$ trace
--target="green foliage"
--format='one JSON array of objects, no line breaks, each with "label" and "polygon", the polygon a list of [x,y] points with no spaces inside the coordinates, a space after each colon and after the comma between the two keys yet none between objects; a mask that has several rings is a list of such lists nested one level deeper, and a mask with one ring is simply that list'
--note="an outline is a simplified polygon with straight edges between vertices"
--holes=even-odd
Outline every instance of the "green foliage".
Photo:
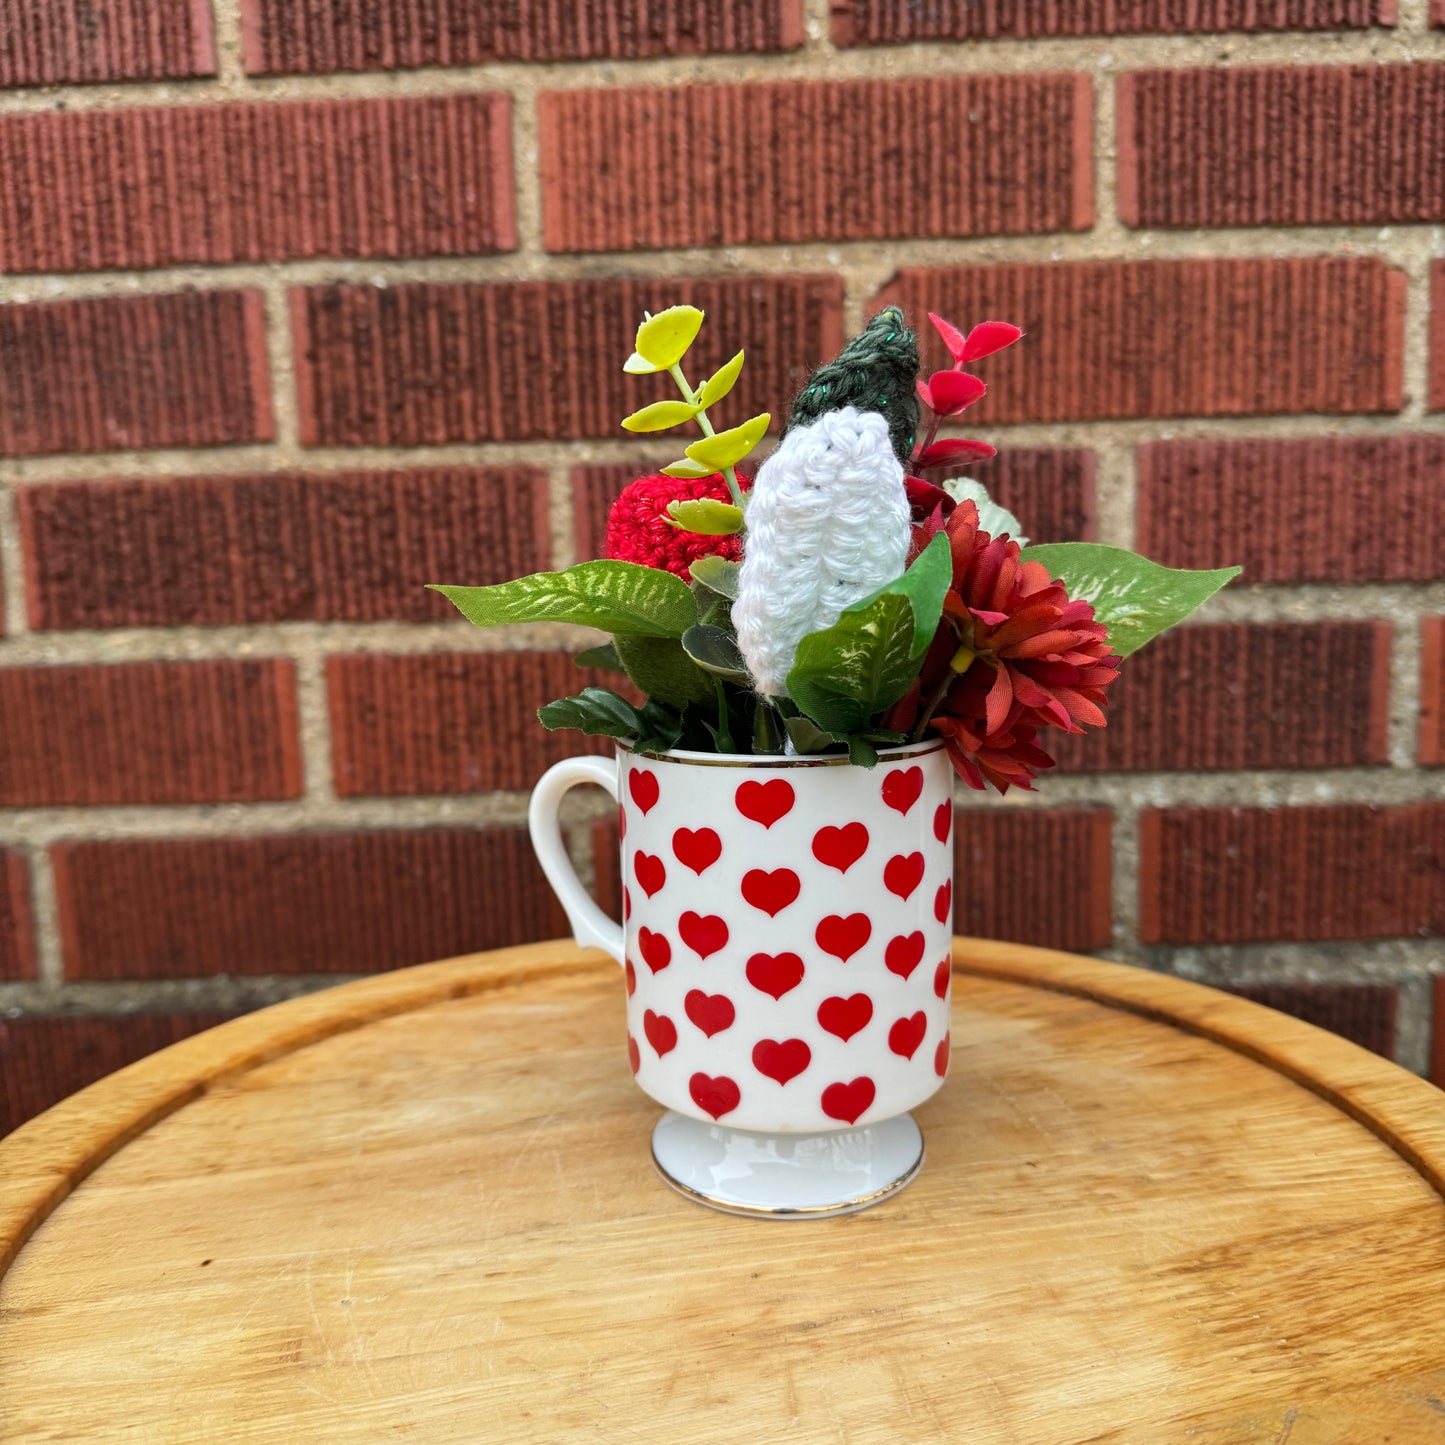
[{"label": "green foliage", "polygon": [[574,665],[585,668],[608,670],[620,672],[625,671],[615,648],[611,641],[586,649],[573,657]]},{"label": "green foliage", "polygon": [[740,351],[699,387],[697,397],[700,406],[708,407],[723,399],[731,390],[739,376],[744,362],[744,352]]},{"label": "green foliage", "polygon": [[708,702],[714,697],[711,678],[691,659],[677,639],[617,635],[613,644],[623,669],[631,680],[644,694],[675,707],[680,708],[691,702]]},{"label": "green foliage", "polygon": [[652,432],[664,430],[679,425],[696,417],[700,407],[676,400],[662,400],[644,407],[623,419],[621,424],[625,429],[635,432]]},{"label": "green foliage", "polygon": [[539,721],[549,730],[576,729],[587,735],[633,740],[638,751],[663,752],[676,745],[682,730],[681,718],[676,711],[652,700],[639,709],[617,694],[606,689],[589,687],[579,694],[551,702],[538,710]]},{"label": "green foliage", "polygon": [[742,509],[712,497],[693,500],[679,500],[669,504],[667,514],[674,526],[695,534],[709,536],[728,536],[740,533],[744,526]]},{"label": "green foliage", "polygon": [[952,580],[952,557],[948,536],[938,532],[902,576],[847,609],[851,612],[863,610],[882,595],[900,595],[908,599],[912,609],[914,628],[911,656],[920,658],[933,638],[941,618],[944,599]]},{"label": "green foliage", "polygon": [[700,623],[688,629],[681,639],[681,647],[697,666],[728,681],[747,686],[751,684],[751,677],[737,645],[735,634],[728,628]]},{"label": "green foliage", "polygon": [[697,336],[704,318],[703,311],[688,305],[678,305],[646,318],[639,327],[636,336],[634,353],[624,365],[624,370],[632,374],[646,374],[668,370],[679,363]]},{"label": "green foliage", "polygon": [[765,434],[771,418],[769,413],[762,413],[733,428],[704,437],[685,448],[687,457],[715,473],[735,465],[749,454]]},{"label": "green foliage", "polygon": [[737,601],[740,564],[714,555],[697,558],[689,565],[692,578],[714,593],[730,601]]},{"label": "green foliage", "polygon": [[671,573],[630,562],[601,560],[579,564],[561,572],[543,572],[491,587],[435,586],[474,624],[485,627],[514,623],[561,622],[590,626],[619,635],[679,638],[696,619],[696,606],[687,583]]},{"label": "green foliage", "polygon": [[1106,626],[1113,649],[1121,658],[1132,654],[1163,631],[1189,615],[1242,570],[1238,567],[1199,571],[1166,568],[1128,551],[1094,543],[1037,544],[1022,550],[1020,559],[1042,563],[1053,577],[1064,583],[1071,597],[1086,599],[1093,605],[1097,620]]},{"label": "green foliage", "polygon": [[802,711],[824,730],[847,735],[864,730],[870,719],[900,699],[916,677],[919,664],[913,649],[915,633],[913,613],[908,596],[886,591],[859,610],[846,611],[833,626],[802,638],[786,682],[789,695]]}]

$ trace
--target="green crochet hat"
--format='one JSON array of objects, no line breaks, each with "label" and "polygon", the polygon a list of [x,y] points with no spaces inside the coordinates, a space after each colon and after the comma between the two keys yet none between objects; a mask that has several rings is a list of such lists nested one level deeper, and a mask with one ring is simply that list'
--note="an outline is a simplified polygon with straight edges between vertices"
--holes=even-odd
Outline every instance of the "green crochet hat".
[{"label": "green crochet hat", "polygon": [[815,370],[793,404],[786,431],[816,421],[821,415],[852,405],[861,411],[879,412],[887,419],[893,451],[906,467],[911,453],[920,416],[920,405],[915,389],[920,364],[916,340],[900,308],[889,306],[872,319],[861,333],[851,339],[836,358]]}]

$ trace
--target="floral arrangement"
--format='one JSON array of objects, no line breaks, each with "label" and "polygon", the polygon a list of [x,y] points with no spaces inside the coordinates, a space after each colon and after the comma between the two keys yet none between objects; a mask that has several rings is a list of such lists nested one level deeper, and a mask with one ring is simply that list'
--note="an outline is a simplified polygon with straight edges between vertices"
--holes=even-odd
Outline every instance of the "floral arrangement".
[{"label": "floral arrangement", "polygon": [[672,464],[623,488],[610,511],[604,558],[490,587],[438,587],[473,623],[564,622],[599,628],[612,640],[577,657],[583,667],[626,674],[641,702],[598,684],[540,708],[542,725],[627,740],[637,751],[691,750],[759,754],[841,752],[868,768],[880,748],[939,734],[959,775],[973,787],[1028,788],[1052,761],[1039,740],[1051,729],[1074,733],[1106,724],[1105,706],[1121,660],[1199,606],[1240,569],[1188,572],[1164,568],[1128,551],[1090,543],[1031,544],[1014,517],[959,471],[996,454],[988,443],[937,434],[988,390],[970,367],[1022,339],[1015,325],[985,320],[965,332],[929,313],[954,363],[921,379],[917,342],[898,307],[885,308],[835,359],[815,371],[793,404],[779,445],[751,478],[740,469],[769,430],[768,412],[719,431],[709,413],[729,396],[745,364],[742,350],[694,388],[681,367],[705,317],[685,304],[644,318],[625,372],[670,375],[680,398],[654,401],[623,420],[629,432],[651,433],[689,424],[701,433]]}]

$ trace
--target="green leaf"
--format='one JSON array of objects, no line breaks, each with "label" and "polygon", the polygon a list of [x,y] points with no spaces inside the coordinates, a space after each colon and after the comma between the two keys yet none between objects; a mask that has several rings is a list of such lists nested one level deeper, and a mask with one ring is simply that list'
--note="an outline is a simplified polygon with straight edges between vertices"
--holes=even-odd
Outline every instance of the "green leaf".
[{"label": "green leaf", "polygon": [[690,565],[690,573],[694,580],[718,595],[732,601],[737,599],[740,564],[715,555],[696,558]]},{"label": "green leaf", "polygon": [[575,655],[573,659],[575,665],[585,668],[592,668],[616,671],[623,671],[622,664],[612,643],[608,642],[585,650]]},{"label": "green leaf", "polygon": [[796,752],[805,755],[820,753],[843,742],[843,736],[818,727],[810,718],[800,716],[784,718],[784,726]]},{"label": "green leaf", "polygon": [[686,479],[698,479],[714,475],[714,470],[685,458],[662,468],[662,473],[675,478]]},{"label": "green leaf", "polygon": [[1041,562],[1053,577],[1063,582],[1071,598],[1084,598],[1094,606],[1096,619],[1107,627],[1112,648],[1121,658],[1130,655],[1163,631],[1189,615],[1242,570],[1238,566],[1213,570],[1168,569],[1132,552],[1095,543],[1057,543],[1032,546],[1021,551],[1021,560]]},{"label": "green leaf", "polygon": [[753,753],[761,755],[782,755],[785,751],[785,741],[782,729],[779,725],[780,712],[759,696],[756,700],[753,722]]},{"label": "green leaf", "polygon": [[683,722],[680,714],[654,700],[649,700],[638,713],[639,727],[634,747],[637,752],[665,753],[676,745],[683,732]]},{"label": "green leaf", "polygon": [[799,716],[785,719],[785,725],[796,752],[805,755],[820,753],[831,747],[846,746],[852,764],[871,769],[879,761],[875,743],[895,744],[904,740],[904,735],[890,732],[876,732],[838,733],[819,728],[809,718]]},{"label": "green leaf", "polygon": [[686,448],[687,457],[715,472],[734,465],[748,455],[765,433],[770,421],[770,413],[762,413],[735,427],[698,440]]},{"label": "green leaf", "polygon": [[489,587],[434,586],[472,622],[483,627],[524,622],[563,622],[590,626],[619,635],[678,637],[696,620],[696,606],[687,583],[673,573],[629,562],[599,559],[579,564],[561,572],[543,572]]},{"label": "green leaf", "polygon": [[667,309],[643,321],[636,334],[635,353],[655,370],[666,370],[680,362],[697,336],[704,318],[703,311],[689,305],[679,305]]},{"label": "green leaf", "polygon": [[640,725],[639,715],[632,705],[614,692],[603,688],[589,687],[579,694],[554,701],[537,710],[537,717],[548,730],[577,729],[590,736],[629,737],[636,735]]},{"label": "green leaf", "polygon": [[662,702],[679,708],[690,702],[708,702],[714,697],[711,679],[688,655],[677,639],[618,635],[614,643],[621,666],[633,683],[645,694]]},{"label": "green leaf", "polygon": [[698,401],[701,407],[709,407],[724,398],[732,389],[741,371],[744,361],[744,352],[740,351],[704,382],[697,393]]},{"label": "green leaf", "polygon": [[662,400],[644,407],[623,419],[621,427],[633,432],[655,432],[679,425],[694,418],[700,407],[676,400]]},{"label": "green leaf", "polygon": [[737,645],[735,634],[723,628],[704,624],[695,624],[682,635],[681,646],[696,665],[726,680],[745,685],[751,685],[751,677]]},{"label": "green leaf", "polygon": [[911,604],[906,596],[888,591],[860,610],[844,612],[833,626],[802,638],[787,680],[787,690],[800,709],[826,730],[845,734],[863,730],[870,718],[900,700],[917,675],[921,663],[912,650],[915,629]]},{"label": "green leaf", "polygon": [[906,596],[912,606],[914,625],[912,656],[921,656],[933,639],[941,618],[943,602],[952,580],[953,567],[949,538],[945,533],[937,533],[903,575],[868,597],[849,607],[847,611],[857,611],[866,607],[879,597],[886,594]]},{"label": "green leaf", "polygon": [[740,508],[713,498],[674,501],[665,509],[673,524],[685,531],[704,536],[728,536],[737,534],[744,527],[743,514]]}]

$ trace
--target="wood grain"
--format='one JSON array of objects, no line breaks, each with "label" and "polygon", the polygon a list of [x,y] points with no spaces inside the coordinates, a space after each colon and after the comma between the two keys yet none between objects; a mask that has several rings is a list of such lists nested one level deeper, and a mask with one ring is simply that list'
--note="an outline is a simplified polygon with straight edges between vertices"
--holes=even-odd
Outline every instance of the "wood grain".
[{"label": "wood grain", "polygon": [[566,945],[543,945],[371,979],[235,1021],[123,1071],[0,1142],[0,1233],[14,1261],[0,1285],[0,1440],[313,1441],[537,1439],[955,1441],[994,1445],[1188,1441],[1190,1445],[1412,1445],[1445,1440],[1445,1200],[1445,1095],[1347,1043],[1251,1004],[1171,979],[1038,950],[958,941],[953,1066],[947,1089],[917,1113],[930,1151],[922,1177],[898,1199],[862,1215],[796,1225],[729,1219],[677,1199],[651,1174],[646,1141],[656,1111],[628,1077],[616,966]]}]

